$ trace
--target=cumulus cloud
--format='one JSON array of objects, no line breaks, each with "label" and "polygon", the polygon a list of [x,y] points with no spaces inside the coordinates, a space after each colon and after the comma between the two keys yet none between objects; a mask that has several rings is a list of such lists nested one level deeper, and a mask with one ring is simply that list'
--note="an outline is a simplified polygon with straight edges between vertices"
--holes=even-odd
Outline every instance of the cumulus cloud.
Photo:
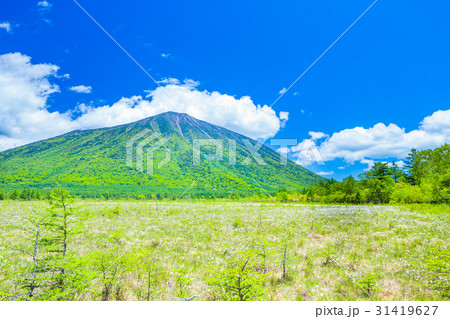
[{"label": "cumulus cloud", "polygon": [[419,125],[417,129],[408,132],[404,129],[395,124],[391,124],[387,125],[380,123],[368,128],[358,127],[343,130],[335,133],[321,143],[319,143],[315,137],[325,137],[321,134],[317,135],[310,131],[311,139],[305,140],[297,146],[291,149],[292,152],[297,152],[301,145],[307,144],[309,149],[317,150],[321,155],[325,161],[337,159],[342,159],[351,164],[357,161],[368,165],[370,169],[374,161],[389,158],[404,159],[412,148],[421,149],[425,149],[438,147],[446,143],[450,143],[450,110],[440,110],[425,118]]},{"label": "cumulus cloud", "polygon": [[287,112],[281,114],[279,119],[274,110],[266,105],[257,105],[247,96],[239,98],[217,92],[201,91],[197,89],[198,82],[188,79],[181,82],[174,79],[163,80],[164,86],[148,91],[148,95],[144,97],[139,95],[123,98],[114,104],[97,107],[83,104],[74,109],[64,113],[48,111],[48,99],[50,95],[60,91],[58,86],[51,83],[51,79],[60,77],[57,73],[59,68],[51,64],[31,64],[31,58],[20,53],[0,55],[0,125],[0,150],[3,150],[77,129],[87,129],[119,125],[135,121],[168,111],[183,112],[197,118],[226,128],[254,138],[266,138],[274,136],[279,130],[283,122],[288,116]]},{"label": "cumulus cloud", "polygon": [[273,109],[267,106],[255,105],[250,96],[245,96],[238,98],[215,91],[211,92],[205,91],[201,91],[197,89],[198,82],[190,80],[185,80],[183,85],[169,84],[163,87],[159,87],[152,91],[146,96],[149,100],[140,100],[137,104],[144,104],[142,107],[148,112],[147,116],[157,114],[168,111],[183,112],[205,121],[221,126],[253,138],[266,138],[274,136],[279,130],[281,126],[281,121]]},{"label": "cumulus cloud", "polygon": [[299,144],[291,148],[292,156],[295,162],[300,165],[305,166],[311,165],[311,164],[315,163],[319,165],[325,165],[325,162],[314,140],[310,139],[305,139]]},{"label": "cumulus cloud", "polygon": [[57,66],[50,64],[31,64],[30,57],[17,53],[0,55],[0,150],[6,149],[39,139],[51,137],[75,128],[76,127],[68,115],[47,111],[47,100],[50,95],[59,91],[59,87],[48,80],[56,75],[58,70]]},{"label": "cumulus cloud", "polygon": [[70,90],[79,93],[83,93],[88,94],[92,92],[92,88],[91,86],[79,85],[78,86],[74,86],[70,88]]},{"label": "cumulus cloud", "polygon": [[0,24],[0,29],[2,29],[7,30],[5,31],[9,33],[12,32],[11,24],[8,22],[3,22],[1,23]]},{"label": "cumulus cloud", "polygon": [[442,111],[444,110],[440,110],[429,116],[425,117],[420,126],[421,130],[431,133],[444,134],[442,135],[450,136],[450,110]]}]

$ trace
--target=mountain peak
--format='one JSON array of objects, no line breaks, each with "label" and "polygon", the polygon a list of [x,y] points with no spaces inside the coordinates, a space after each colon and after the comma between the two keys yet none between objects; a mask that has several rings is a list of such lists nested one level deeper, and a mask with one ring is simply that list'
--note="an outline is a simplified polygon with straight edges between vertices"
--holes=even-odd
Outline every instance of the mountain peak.
[{"label": "mountain peak", "polygon": [[[74,132],[46,140],[37,142],[1,153],[3,158],[0,162],[0,184],[18,184],[29,187],[45,187],[58,184],[65,184],[77,195],[101,194],[106,189],[121,195],[151,193],[175,193],[190,186],[194,182],[198,183],[195,192],[210,193],[251,192],[276,189],[280,187],[299,189],[314,184],[322,178],[289,160],[284,166],[280,161],[280,154],[264,145],[258,149],[258,153],[265,163],[261,164],[253,157],[247,142],[253,145],[257,143],[240,134],[195,118],[185,113],[165,112],[133,123],[107,128]],[[220,153],[211,145],[202,145],[200,165],[193,163],[193,152],[195,140],[215,139],[221,147]],[[148,155],[153,156],[154,172],[149,173]],[[170,161],[159,167],[169,152]],[[10,176],[17,176],[22,173],[20,180],[11,180]],[[133,141],[132,148],[129,154],[129,141]],[[140,147],[140,158],[136,151]],[[222,154],[217,159],[214,154]],[[231,155],[232,145],[235,150]]]},{"label": "mountain peak", "polygon": [[150,119],[155,119],[162,118],[170,120],[174,120],[184,117],[182,118],[187,118],[197,120],[197,119],[186,113],[181,113],[173,111],[169,111],[161,113],[160,113],[153,116],[149,117],[143,120]]}]

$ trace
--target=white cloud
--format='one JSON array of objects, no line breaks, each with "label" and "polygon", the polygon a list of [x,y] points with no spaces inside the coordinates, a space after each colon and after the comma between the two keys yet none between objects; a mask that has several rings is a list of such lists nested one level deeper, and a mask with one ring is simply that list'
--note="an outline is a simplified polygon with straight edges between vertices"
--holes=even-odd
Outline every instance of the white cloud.
[{"label": "white cloud", "polygon": [[99,107],[87,107],[84,112],[76,121],[82,128],[92,128],[124,124],[169,111],[186,113],[198,119],[206,121],[254,138],[266,138],[274,136],[281,127],[281,120],[276,115],[275,111],[267,106],[254,105],[250,97],[242,97],[238,99],[234,97],[216,92],[200,91],[191,85],[196,81],[185,81],[185,84],[169,84],[163,87],[159,87],[149,93],[145,98],[141,96],[135,96],[128,98],[123,98],[111,106],[107,105]]},{"label": "white cloud", "polygon": [[322,132],[317,132],[311,131],[308,133],[311,137],[311,141],[312,140],[314,141],[319,140],[323,138],[328,137],[330,136]]},{"label": "white cloud", "polygon": [[343,166],[338,167],[339,170],[343,170],[347,167]]},{"label": "white cloud", "polygon": [[440,110],[429,116],[425,117],[420,126],[421,130],[431,133],[444,134],[442,135],[450,136],[450,110]]},{"label": "white cloud", "polygon": [[281,120],[277,116],[274,110],[266,105],[262,106],[254,104],[250,97],[246,96],[239,98],[217,92],[200,91],[196,88],[197,82],[186,79],[183,85],[169,84],[162,88],[159,87],[146,96],[150,101],[142,100],[139,104],[143,103],[147,113],[144,117],[168,111],[182,112],[187,113],[197,118],[229,129],[254,138],[266,138],[274,136],[281,127]]},{"label": "white cloud", "polygon": [[292,148],[292,152],[297,152],[302,144],[307,143],[309,149],[317,149],[325,161],[329,161],[340,158],[352,164],[356,161],[369,165],[369,169],[375,160],[380,160],[388,158],[404,159],[412,148],[421,149],[426,149],[438,147],[446,143],[450,143],[450,110],[440,110],[425,118],[419,125],[418,129],[409,132],[395,124],[391,124],[387,125],[380,123],[368,128],[358,127],[343,130],[335,133],[330,137],[321,143],[318,143],[311,134],[312,138],[304,140],[300,145]]},{"label": "white cloud", "polygon": [[359,161],[363,164],[367,164],[369,166],[365,169],[363,170],[367,171],[370,170],[374,164],[375,162],[374,160],[366,159],[362,159]]},{"label": "white cloud", "polygon": [[310,139],[305,139],[299,144],[291,148],[291,152],[293,152],[292,156],[297,164],[304,166],[307,166],[315,163],[319,165],[326,165],[323,158],[314,140]]},{"label": "white cloud", "polygon": [[179,80],[175,78],[172,78],[168,77],[170,78],[165,78],[157,82],[159,84],[168,84],[177,85],[181,82]]},{"label": "white cloud", "polygon": [[79,93],[83,93],[88,94],[92,92],[92,88],[91,86],[79,85],[78,86],[74,86],[70,88],[70,90]]},{"label": "white cloud", "polygon": [[51,8],[52,4],[46,1],[39,1],[37,5],[38,6],[44,8]]},{"label": "white cloud", "polygon": [[285,92],[286,94],[287,89],[286,88],[282,88],[279,92],[280,95],[284,94]]},{"label": "white cloud", "polygon": [[201,82],[190,79],[186,79],[183,81],[185,86],[193,89],[200,85],[200,83]]},{"label": "white cloud", "polygon": [[56,76],[59,78],[66,79],[70,79],[70,74],[66,74],[59,76],[60,75]]},{"label": "white cloud", "polygon": [[49,112],[47,109],[47,100],[50,95],[60,91],[57,85],[50,83],[49,78],[55,77],[59,68],[51,64],[31,64],[30,57],[17,53],[10,54],[0,55],[0,151],[9,148],[40,139],[51,137],[74,129],[76,126],[67,115],[56,112]]},{"label": "white cloud", "polygon": [[333,174],[335,173],[332,171],[326,172],[322,171],[320,172],[315,173],[322,176],[334,175]]},{"label": "white cloud", "polygon": [[183,112],[199,119],[212,123],[254,138],[266,138],[274,136],[279,130],[284,120],[280,119],[272,108],[254,104],[250,97],[246,96],[238,98],[217,92],[201,91],[197,89],[198,82],[187,79],[182,83],[171,80],[164,86],[153,90],[145,97],[139,96],[125,97],[113,104],[99,107],[80,105],[75,109],[64,113],[49,111],[47,100],[50,95],[59,92],[59,87],[51,82],[51,78],[60,77],[57,73],[59,68],[51,64],[32,64],[29,57],[20,53],[0,55],[0,125],[0,150],[3,150],[60,134],[77,129],[85,129],[112,126],[131,122],[168,111]]},{"label": "white cloud", "polygon": [[287,121],[289,117],[289,112],[287,112],[281,111],[279,116],[280,120],[285,120]]},{"label": "white cloud", "polygon": [[289,112],[281,111],[279,114],[279,118],[281,121],[281,127],[284,127],[289,118]]},{"label": "white cloud", "polygon": [[399,168],[403,168],[405,165],[404,161],[400,160],[399,161],[395,161],[395,163]]},{"label": "white cloud", "polygon": [[7,30],[5,31],[9,33],[12,32],[11,24],[8,22],[2,22],[4,23],[0,23],[0,29],[2,29]]},{"label": "white cloud", "polygon": [[288,154],[290,152],[290,148],[288,147],[281,147],[277,149],[277,153],[278,152],[281,154]]},{"label": "white cloud", "polygon": [[162,52],[161,57],[166,58],[168,58],[172,55],[168,53],[163,53]]}]

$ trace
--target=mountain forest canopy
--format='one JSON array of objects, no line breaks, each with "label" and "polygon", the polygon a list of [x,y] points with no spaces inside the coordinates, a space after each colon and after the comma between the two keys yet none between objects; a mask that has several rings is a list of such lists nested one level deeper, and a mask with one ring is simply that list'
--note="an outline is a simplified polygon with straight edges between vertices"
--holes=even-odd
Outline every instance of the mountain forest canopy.
[{"label": "mountain forest canopy", "polygon": [[[280,164],[280,154],[256,141],[226,129],[194,118],[186,114],[167,112],[134,123],[108,128],[71,132],[64,135],[5,151],[0,153],[0,191],[8,192],[11,198],[39,198],[39,194],[60,185],[68,189],[76,196],[90,198],[121,198],[125,197],[150,198],[177,198],[187,189],[186,195],[205,198],[241,196],[275,191],[283,187],[300,190],[325,179],[289,160],[286,165]],[[145,131],[149,134],[158,133],[161,137],[148,143],[142,152],[145,156],[148,149],[155,146],[164,137],[168,139],[167,143],[154,150],[154,165],[160,163],[165,157],[169,148],[171,159],[167,164],[159,168],[155,167],[153,175],[136,169],[136,157],[133,158],[133,167],[126,166],[127,141]],[[223,146],[223,156],[218,160],[210,159],[216,152],[214,145],[204,145],[201,149],[200,165],[194,165],[193,160],[194,141],[212,139],[221,141]],[[264,162],[261,166],[254,157],[249,146],[253,146]],[[235,143],[235,165],[230,163],[233,143]],[[143,168],[147,167],[146,156],[143,157]],[[142,137],[136,143],[143,141],[147,135]],[[134,146],[133,155],[137,152]]]}]

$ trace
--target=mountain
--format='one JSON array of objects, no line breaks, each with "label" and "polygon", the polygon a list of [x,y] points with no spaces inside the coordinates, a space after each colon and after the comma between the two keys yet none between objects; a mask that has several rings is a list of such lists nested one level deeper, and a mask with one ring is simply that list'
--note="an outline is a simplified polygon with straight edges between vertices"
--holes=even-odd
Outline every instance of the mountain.
[{"label": "mountain", "polygon": [[[289,160],[286,165],[280,165],[280,155],[270,148],[263,145],[258,151],[266,165],[259,165],[251,153],[251,146],[258,142],[226,129],[194,118],[186,114],[168,112],[132,123],[109,128],[75,131],[56,137],[5,151],[0,153],[0,189],[40,188],[45,189],[59,184],[69,188],[73,193],[83,196],[111,195],[116,196],[162,194],[177,196],[191,186],[187,194],[218,195],[272,191],[279,188],[300,189],[316,183],[323,178]],[[210,145],[201,146],[200,165],[193,165],[193,146],[199,143],[209,143],[216,138],[223,146],[223,156],[216,160],[210,158],[217,152],[217,147]],[[152,151],[154,160],[147,172],[147,154],[151,155]],[[169,153],[171,160],[160,168],[158,166]],[[235,165],[233,165],[233,149],[236,150]],[[145,144],[140,152],[138,146],[140,142]],[[142,158],[142,172],[138,169],[141,162],[138,158]],[[128,146],[128,160],[127,157],[127,142],[133,146]]]}]

